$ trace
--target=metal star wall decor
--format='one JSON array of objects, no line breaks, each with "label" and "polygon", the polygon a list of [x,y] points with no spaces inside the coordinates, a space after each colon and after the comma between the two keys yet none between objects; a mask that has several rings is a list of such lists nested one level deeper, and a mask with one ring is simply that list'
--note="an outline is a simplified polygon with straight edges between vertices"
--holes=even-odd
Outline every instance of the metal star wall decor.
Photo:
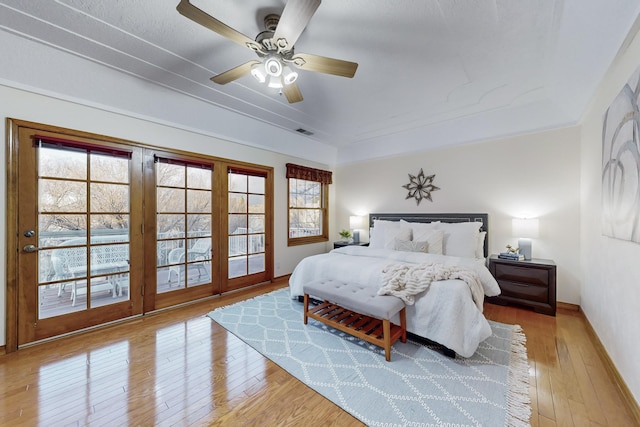
[{"label": "metal star wall decor", "polygon": [[432,202],[431,192],[441,189],[433,184],[432,183],[436,175],[425,176],[421,167],[419,174],[416,176],[408,174],[410,182],[402,187],[408,190],[408,193],[405,199],[414,198],[416,199],[416,203],[418,206],[423,199],[427,199]]}]

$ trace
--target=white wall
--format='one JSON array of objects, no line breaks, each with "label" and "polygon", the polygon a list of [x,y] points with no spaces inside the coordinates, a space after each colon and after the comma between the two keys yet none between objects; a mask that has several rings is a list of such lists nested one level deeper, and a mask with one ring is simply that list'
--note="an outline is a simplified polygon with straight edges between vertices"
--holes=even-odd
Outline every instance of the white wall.
[{"label": "white wall", "polygon": [[[325,243],[291,247],[287,247],[287,182],[285,176],[285,163],[290,162],[326,169],[327,165],[318,164],[200,134],[178,129],[144,120],[110,112],[97,108],[86,106],[0,85],[0,118],[0,134],[6,135],[6,122],[3,118],[13,118],[111,136],[160,147],[173,147],[181,150],[201,153],[274,167],[274,257],[275,269],[273,274],[277,277],[291,273],[299,260],[307,256],[326,251],[327,247]],[[5,344],[6,320],[6,289],[5,246],[2,244],[2,255],[0,262],[0,346]],[[6,242],[6,225],[4,221],[0,227],[0,241]],[[6,219],[6,201],[3,196],[0,200],[0,211]],[[4,168],[0,178],[0,188],[6,188],[6,172]],[[6,153],[4,149],[0,151],[0,161],[6,165]]]},{"label": "white wall", "polygon": [[[359,213],[388,212],[476,212],[489,214],[489,253],[502,252],[507,244],[517,245],[517,238],[511,235],[511,218],[525,215],[540,218],[540,237],[533,240],[533,257],[555,260],[558,269],[557,300],[574,304],[580,304],[579,237],[580,153],[579,128],[573,127],[473,144],[336,168],[336,219],[331,233],[338,239],[337,230],[348,227],[348,216]],[[426,175],[436,174],[433,184],[441,188],[432,193],[433,203],[425,199],[417,206],[414,199],[405,200],[407,191],[401,186],[409,182],[408,174],[417,174],[422,167]]]},{"label": "white wall", "polygon": [[640,38],[636,36],[628,49],[620,54],[609,70],[583,119],[582,128],[581,169],[582,194],[581,199],[581,263],[583,275],[582,286],[582,308],[608,353],[636,400],[640,403],[640,365],[637,358],[640,353],[640,268],[638,264],[640,257],[640,244],[610,238],[602,235],[601,218],[602,138],[603,118],[606,110],[632,74],[640,65]]}]

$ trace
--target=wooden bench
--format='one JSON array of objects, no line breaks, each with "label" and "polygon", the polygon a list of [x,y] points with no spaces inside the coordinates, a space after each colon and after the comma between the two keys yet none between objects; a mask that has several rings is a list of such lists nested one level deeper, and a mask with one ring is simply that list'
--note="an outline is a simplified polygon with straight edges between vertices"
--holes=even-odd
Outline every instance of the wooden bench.
[{"label": "wooden bench", "polygon": [[[351,335],[384,348],[386,361],[390,361],[390,354],[391,346],[399,339],[406,343],[406,309],[403,301],[397,297],[377,295],[376,289],[364,286],[350,284],[334,280],[317,280],[303,286],[304,296],[304,324],[308,323],[308,316]],[[310,307],[310,296],[323,299],[322,303]],[[400,325],[391,324],[390,318],[399,313]]]}]

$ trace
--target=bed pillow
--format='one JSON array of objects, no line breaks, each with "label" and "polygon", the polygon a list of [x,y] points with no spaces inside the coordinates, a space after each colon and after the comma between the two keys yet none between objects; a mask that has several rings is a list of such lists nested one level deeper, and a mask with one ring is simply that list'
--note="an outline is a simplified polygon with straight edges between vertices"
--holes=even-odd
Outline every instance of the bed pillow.
[{"label": "bed pillow", "polygon": [[469,258],[476,258],[480,229],[482,222],[462,222],[460,223],[440,223],[438,228],[444,231],[443,250],[443,254],[445,255]]},{"label": "bed pillow", "polygon": [[478,243],[476,249],[476,258],[485,258],[484,251],[485,238],[487,233],[486,231],[480,231],[479,234],[478,239]]},{"label": "bed pillow", "polygon": [[397,222],[393,221],[378,220],[374,220],[373,226],[370,230],[370,241],[369,246],[370,248],[383,249],[385,246],[385,230],[388,228],[399,229],[401,225]]},{"label": "bed pillow", "polygon": [[401,227],[402,226],[411,227],[414,232],[420,230],[433,230],[438,229],[438,225],[440,224],[440,221],[437,221],[428,223],[408,222],[404,220],[400,220]]},{"label": "bed pillow", "polygon": [[378,219],[374,219],[374,227],[379,227],[383,228],[386,227],[390,227],[394,228],[396,227],[400,227],[400,222],[396,221],[382,220]]},{"label": "bed pillow", "polygon": [[400,233],[401,228],[409,230],[409,237],[405,239],[406,231],[404,231],[397,237],[401,240],[411,240],[411,229],[397,221],[378,220],[374,220],[374,226],[370,232],[370,243],[368,247],[378,249],[393,249],[395,236],[396,234]]},{"label": "bed pillow", "polygon": [[376,248],[377,245],[378,247],[378,240],[376,237],[375,227],[370,227],[369,232],[369,247],[372,248]]},{"label": "bed pillow", "polygon": [[407,241],[395,239],[395,243],[394,250],[400,251],[411,252],[421,252],[428,253],[429,243],[425,241]]},{"label": "bed pillow", "polygon": [[396,245],[396,241],[406,242],[410,242],[412,239],[411,228],[405,227],[399,227],[397,228],[389,227],[384,229],[384,249],[389,249],[394,250]]},{"label": "bed pillow", "polygon": [[428,253],[435,254],[443,254],[443,236],[444,234],[442,230],[438,230],[439,221],[437,222],[426,223],[408,222],[401,220],[400,222],[401,226],[406,226],[411,228],[412,232],[412,241],[426,241],[428,244]]},{"label": "bed pillow", "polygon": [[427,252],[431,254],[437,254],[442,255],[443,253],[444,231],[432,229],[433,230],[425,229],[412,229],[412,241],[426,241],[428,244],[428,248]]}]

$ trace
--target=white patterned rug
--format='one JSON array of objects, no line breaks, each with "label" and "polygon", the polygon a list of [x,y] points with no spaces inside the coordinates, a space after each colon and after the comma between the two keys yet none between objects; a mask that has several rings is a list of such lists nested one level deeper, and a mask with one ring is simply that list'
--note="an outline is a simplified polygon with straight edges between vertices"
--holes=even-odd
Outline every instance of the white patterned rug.
[{"label": "white patterned rug", "polygon": [[332,401],[367,425],[376,426],[528,426],[530,413],[528,389],[528,366],[524,335],[519,326],[490,322],[494,334],[483,342],[471,358],[448,358],[438,351],[410,341],[404,344],[399,341],[392,347],[391,362],[386,362],[382,349],[310,319],[308,325],[303,324],[302,303],[290,298],[287,288],[215,310],[208,315],[252,347],[316,391]]}]

